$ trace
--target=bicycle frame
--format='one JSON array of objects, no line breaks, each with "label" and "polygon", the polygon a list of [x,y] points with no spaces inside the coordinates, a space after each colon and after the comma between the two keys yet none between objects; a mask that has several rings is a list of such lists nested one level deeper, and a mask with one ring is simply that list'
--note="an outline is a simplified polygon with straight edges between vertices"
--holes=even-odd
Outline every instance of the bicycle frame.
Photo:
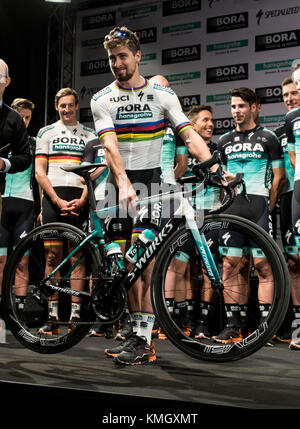
[{"label": "bicycle frame", "polygon": [[[166,241],[185,219],[188,227],[195,242],[212,285],[222,283],[213,257],[211,253],[204,234],[199,232],[199,227],[195,219],[195,210],[189,203],[187,199],[188,194],[199,193],[202,188],[202,182],[191,192],[184,196],[182,190],[174,192],[167,192],[162,194],[151,196],[139,203],[162,201],[171,198],[180,202],[179,206],[172,217],[158,234],[156,238],[149,246],[130,272],[125,277],[121,282],[127,292],[130,289],[152,260],[158,253],[163,245]],[[92,218],[95,228],[76,248],[71,251],[66,257],[46,278],[46,285],[54,290],[79,297],[92,296],[89,292],[74,290],[68,288],[64,288],[50,284],[47,281],[54,277],[57,272],[87,243],[91,241],[95,244],[99,251],[102,258],[105,258],[104,245],[105,244],[103,231],[100,219],[101,214],[108,215],[118,209],[118,205],[100,210],[96,210],[96,203],[92,199]],[[80,262],[80,257],[67,273],[68,277]],[[185,240],[180,242],[180,246],[186,241],[190,239],[190,235],[188,233]]]}]

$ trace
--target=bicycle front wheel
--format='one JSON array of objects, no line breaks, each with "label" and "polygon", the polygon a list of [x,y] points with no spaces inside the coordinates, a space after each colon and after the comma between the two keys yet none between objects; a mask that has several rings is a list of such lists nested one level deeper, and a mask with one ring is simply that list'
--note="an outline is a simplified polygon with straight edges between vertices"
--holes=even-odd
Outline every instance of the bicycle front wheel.
[{"label": "bicycle front wheel", "polygon": [[[7,262],[4,274],[2,292],[4,318],[12,333],[22,345],[35,352],[47,354],[62,352],[72,347],[80,341],[88,332],[95,319],[91,306],[89,293],[92,283],[92,279],[96,277],[99,263],[97,259],[97,249],[89,242],[83,245],[68,262],[61,264],[62,260],[68,256],[86,237],[84,233],[71,225],[58,223],[44,225],[35,229],[19,242]],[[77,297],[70,292],[77,290],[86,292],[85,296]],[[76,317],[72,318],[72,304],[76,302],[73,306],[77,312]],[[49,280],[45,281],[46,275],[55,271]]]},{"label": "bicycle front wheel", "polygon": [[[153,272],[151,288],[152,303],[163,334],[178,348],[194,358],[216,362],[225,362],[244,358],[257,351],[269,341],[281,325],[285,316],[290,298],[289,277],[286,262],[280,249],[274,240],[261,228],[252,222],[233,215],[221,215],[206,215],[203,226],[198,230],[205,236],[207,244],[212,246],[211,251],[221,280],[221,284],[212,284],[208,279],[208,275],[191,232],[182,226],[170,237],[157,257]],[[243,249],[226,248],[226,242],[233,234],[243,237]],[[227,323],[234,316],[235,324]],[[192,303],[190,312],[186,303]]]}]

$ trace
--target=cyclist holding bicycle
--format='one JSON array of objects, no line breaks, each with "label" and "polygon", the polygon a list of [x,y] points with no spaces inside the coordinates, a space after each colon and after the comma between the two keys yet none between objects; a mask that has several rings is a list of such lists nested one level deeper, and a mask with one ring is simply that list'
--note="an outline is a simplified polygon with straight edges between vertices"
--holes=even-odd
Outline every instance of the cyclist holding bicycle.
[{"label": "cyclist holding bicycle", "polygon": [[[255,121],[257,114],[257,96],[250,88],[238,88],[230,91],[232,115],[236,124],[236,129],[221,136],[218,143],[218,148],[222,154],[224,164],[231,173],[243,172],[247,188],[248,202],[240,193],[234,200],[233,205],[225,212],[251,220],[259,225],[271,235],[270,213],[273,209],[285,183],[285,174],[282,148],[274,133],[258,125]],[[220,250],[223,257],[223,275],[225,308],[227,323],[223,331],[214,337],[217,342],[228,343],[242,340],[240,313],[240,307],[243,306],[246,314],[249,290],[249,269],[251,257],[257,272],[260,286],[258,293],[262,319],[266,316],[269,310],[273,292],[273,282],[269,267],[260,249],[253,247],[253,243],[245,243],[242,235],[232,231],[228,231],[220,237]],[[249,255],[247,249],[251,247]]]},{"label": "cyclist holding bicycle", "polygon": [[[104,46],[108,53],[111,71],[117,80],[93,96],[91,104],[96,130],[105,150],[107,162],[111,171],[107,183],[113,183],[117,190],[120,207],[126,211],[129,206],[136,206],[138,198],[138,187],[144,189],[144,194],[139,192],[139,197],[148,196],[151,192],[151,185],[159,187],[161,180],[161,150],[165,127],[165,116],[169,119],[172,125],[183,139],[190,152],[200,160],[210,159],[210,152],[203,140],[194,130],[182,110],[176,94],[170,89],[150,82],[139,73],[139,64],[141,57],[140,43],[137,35],[125,27],[116,27],[105,37]],[[107,355],[115,357],[115,363],[134,365],[154,361],[156,357],[151,338],[152,328],[155,320],[150,298],[150,282],[153,262],[128,293],[128,304],[135,323],[135,334],[118,347],[105,351]],[[162,205],[156,204],[151,207],[139,207],[139,215],[134,221],[130,218],[117,218],[109,219],[107,231],[109,239],[135,240],[136,236],[146,228],[158,231]],[[127,247],[123,243],[123,251]]]}]

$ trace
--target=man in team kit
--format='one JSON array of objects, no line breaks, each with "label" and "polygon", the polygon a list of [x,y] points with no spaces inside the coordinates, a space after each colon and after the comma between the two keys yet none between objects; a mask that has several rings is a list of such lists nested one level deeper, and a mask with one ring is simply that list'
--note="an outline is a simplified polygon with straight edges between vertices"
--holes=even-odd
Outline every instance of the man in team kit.
[{"label": "man in team kit", "polygon": [[[2,282],[3,272],[7,260],[8,252],[14,248],[21,238],[33,229],[35,220],[38,216],[40,212],[40,199],[39,188],[34,175],[35,138],[28,137],[32,159],[31,165],[26,170],[12,174],[7,173],[5,177],[5,188],[2,197],[2,216],[0,224],[0,286]],[[24,255],[19,265],[15,281],[16,300],[19,310],[23,310],[27,291],[27,287],[29,278],[28,269],[29,255]],[[21,98],[17,98],[12,102],[11,106],[23,119],[27,129],[31,120],[34,107],[34,103],[27,99]]]},{"label": "man in team kit", "polygon": [[[294,170],[294,185],[292,199],[292,221],[295,243],[298,249],[298,259],[295,257],[299,273],[300,243],[300,107],[296,107],[287,113],[285,123],[287,135],[288,148],[291,164]],[[292,300],[293,304],[294,320],[292,323],[292,339],[288,347],[293,350],[300,350],[300,339],[298,334],[300,321],[300,283],[298,280],[297,284],[295,283],[292,288]],[[292,66],[293,70],[292,77],[298,91],[300,93],[300,60],[295,60]]]},{"label": "man in team kit", "polygon": [[[189,121],[183,113],[177,95],[170,89],[151,82],[139,74],[139,64],[141,57],[140,43],[137,35],[125,27],[116,27],[105,37],[104,46],[107,51],[111,70],[116,80],[92,97],[91,108],[97,133],[103,145],[110,172],[107,181],[117,188],[119,205],[125,212],[130,205],[135,206],[143,194],[138,192],[138,185],[150,195],[152,187],[161,183],[161,155],[162,143],[165,130],[165,116],[169,119],[170,123],[183,139],[192,154],[200,160],[210,159],[210,153],[205,143],[193,129]],[[135,331],[133,335],[116,348],[104,351],[107,355],[115,358],[114,363],[132,365],[155,361],[156,357],[151,335],[155,318],[153,312],[150,296],[150,284],[152,265],[151,263],[128,293],[128,306],[135,324]],[[138,207],[140,215],[135,218],[112,218],[108,223],[107,237],[123,241],[123,251],[126,247],[124,241],[134,241],[137,235],[148,228],[157,233],[160,222],[160,207],[144,206]]]},{"label": "man in team kit", "polygon": [[[84,149],[87,142],[95,137],[95,132],[79,123],[75,117],[79,106],[77,92],[71,88],[63,88],[55,95],[55,107],[59,116],[58,121],[39,130],[36,141],[36,153],[35,162],[36,178],[43,191],[42,206],[42,224],[53,222],[63,222],[72,224],[82,229],[88,215],[86,210],[87,196],[87,188],[82,183],[79,176],[74,173],[64,171],[61,167],[76,165],[81,163]],[[49,240],[45,245],[46,263],[45,274],[49,274],[62,258],[62,242]],[[48,334],[58,333],[60,329],[58,318],[58,300],[57,295],[48,300],[49,316],[47,324],[41,328],[41,332]],[[71,288],[82,290],[84,281],[75,279],[84,277],[84,263],[80,263],[72,272],[71,281]],[[80,298],[73,296],[70,321],[80,319]]]},{"label": "man in team kit", "polygon": [[[298,252],[293,231],[292,214],[292,200],[294,184],[294,170],[291,164],[289,156],[286,123],[274,130],[281,144],[284,155],[284,161],[286,177],[286,183],[280,196],[279,205],[280,225],[281,239],[289,270],[292,295],[292,304],[299,305],[300,301],[297,301],[295,291],[299,288],[300,280],[300,270]],[[292,77],[288,77],[283,80],[281,84],[283,101],[288,111],[290,111],[300,106],[300,94],[297,89]],[[282,342],[290,343],[292,335],[291,330],[291,326],[285,327],[286,325],[290,325],[290,311],[288,311],[285,322],[282,327],[276,335],[276,339]]]},{"label": "man in team kit", "polygon": [[[234,174],[240,172],[244,173],[244,180],[246,184],[248,201],[240,192],[225,213],[234,214],[253,221],[271,234],[270,213],[274,208],[285,182],[285,174],[282,148],[274,133],[256,124],[255,120],[257,116],[257,98],[255,93],[247,88],[238,88],[230,91],[232,115],[237,127],[232,131],[221,136],[218,143],[218,149],[221,153],[225,169]],[[246,313],[249,290],[249,273],[241,273],[240,268],[248,269],[247,258],[253,260],[253,264],[257,272],[259,282],[258,293],[259,306],[262,320],[267,315],[272,301],[273,281],[269,265],[261,251],[252,243],[245,243],[244,236],[232,231],[220,235],[220,251],[223,256],[223,268],[224,298],[227,323],[223,331],[214,337],[217,342],[228,343],[240,340],[242,336],[240,309],[244,308],[243,313]],[[241,275],[234,275],[238,270]],[[250,248],[250,254],[246,249]]]}]

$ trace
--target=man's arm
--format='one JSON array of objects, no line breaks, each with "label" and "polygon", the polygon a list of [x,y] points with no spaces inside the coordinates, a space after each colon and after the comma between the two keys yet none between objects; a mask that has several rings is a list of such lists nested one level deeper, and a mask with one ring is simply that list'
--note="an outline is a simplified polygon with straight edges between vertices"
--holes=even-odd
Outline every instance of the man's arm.
[{"label": "man's arm", "polygon": [[26,127],[22,118],[15,112],[8,114],[8,122],[7,126],[12,128],[12,139],[9,143],[11,144],[11,156],[9,159],[10,165],[9,172],[12,173],[23,171],[29,167],[32,160],[30,149],[29,140]]},{"label": "man's arm", "polygon": [[273,168],[272,173],[273,171],[273,179],[270,191],[270,197],[269,208],[270,212],[272,212],[279,197],[286,182],[285,172],[285,168]]},{"label": "man's arm", "polygon": [[289,158],[292,166],[295,171],[296,160],[296,156],[295,151],[290,151],[289,149]]},{"label": "man's arm", "polygon": [[188,154],[182,155],[183,154],[178,154],[177,156],[176,154],[176,165],[174,169],[175,177],[177,179],[183,177],[187,169]]},{"label": "man's arm", "polygon": [[44,193],[46,193],[53,203],[60,209],[65,209],[69,207],[69,203],[66,201],[58,197],[47,175],[47,168],[48,162],[46,159],[36,158],[35,161],[35,176],[37,181],[41,187]]}]

